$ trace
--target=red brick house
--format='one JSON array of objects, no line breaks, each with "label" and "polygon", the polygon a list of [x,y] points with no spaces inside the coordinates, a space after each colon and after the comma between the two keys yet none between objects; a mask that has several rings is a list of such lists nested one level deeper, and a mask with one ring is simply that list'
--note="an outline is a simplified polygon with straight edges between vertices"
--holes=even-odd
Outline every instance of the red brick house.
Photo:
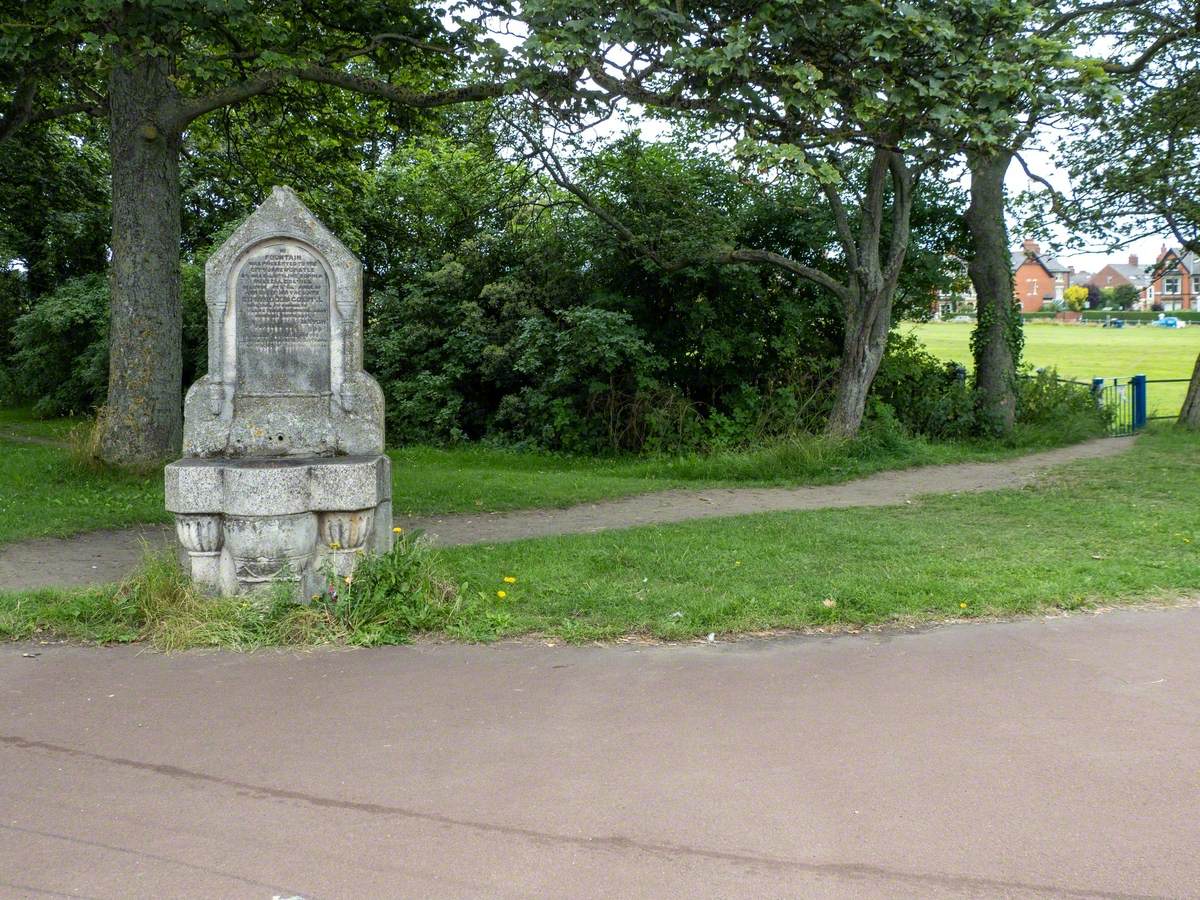
[{"label": "red brick house", "polygon": [[1101,290],[1128,284],[1136,288],[1141,296],[1138,305],[1148,308],[1148,294],[1152,279],[1147,267],[1139,264],[1138,256],[1131,254],[1127,263],[1110,263],[1106,265],[1089,280]]},{"label": "red brick house", "polygon": [[1062,300],[1066,289],[1071,283],[1069,269],[1052,256],[1042,254],[1036,242],[1026,239],[1021,249],[1012,252],[1012,265],[1014,273],[1014,295],[1021,305],[1022,312],[1039,312],[1046,303]]},{"label": "red brick house", "polygon": [[1180,249],[1164,247],[1150,274],[1152,280],[1146,295],[1151,306],[1160,304],[1165,311],[1196,310],[1197,306],[1196,290],[1200,285],[1200,262],[1195,254],[1185,252]]}]

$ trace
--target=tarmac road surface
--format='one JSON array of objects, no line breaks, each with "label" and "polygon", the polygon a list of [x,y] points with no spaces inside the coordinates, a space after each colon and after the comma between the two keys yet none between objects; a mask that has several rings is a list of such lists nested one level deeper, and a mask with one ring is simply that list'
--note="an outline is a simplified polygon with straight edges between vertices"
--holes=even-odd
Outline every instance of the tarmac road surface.
[{"label": "tarmac road surface", "polygon": [[1200,883],[1200,607],[1186,605],[1004,623],[945,626],[922,632],[777,639],[713,645],[566,647],[531,642],[481,646],[427,644],[359,651],[160,654],[142,649],[0,644],[0,897],[385,897],[1197,897]]}]

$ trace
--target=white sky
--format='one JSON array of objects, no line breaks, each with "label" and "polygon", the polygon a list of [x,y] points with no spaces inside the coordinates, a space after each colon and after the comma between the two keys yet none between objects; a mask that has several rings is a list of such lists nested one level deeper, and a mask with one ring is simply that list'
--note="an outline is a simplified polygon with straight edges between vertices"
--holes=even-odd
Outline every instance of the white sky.
[{"label": "white sky", "polygon": [[[1149,265],[1156,260],[1163,245],[1172,246],[1176,243],[1169,234],[1138,238],[1112,251],[1102,242],[1089,242],[1086,251],[1064,250],[1055,252],[1047,246],[1065,265],[1074,266],[1077,270],[1095,273],[1110,262],[1126,263],[1131,253],[1136,255],[1140,265]],[[1069,178],[1056,167],[1048,152],[1033,149],[1023,154],[1031,169],[1063,192],[1069,191]],[[1041,189],[1041,186],[1032,181],[1015,159],[1006,177],[1006,185],[1011,196],[1027,190]],[[1023,238],[1014,222],[1010,222],[1010,236],[1017,246]],[[1069,235],[1061,226],[1052,226],[1051,230],[1061,241]]]}]

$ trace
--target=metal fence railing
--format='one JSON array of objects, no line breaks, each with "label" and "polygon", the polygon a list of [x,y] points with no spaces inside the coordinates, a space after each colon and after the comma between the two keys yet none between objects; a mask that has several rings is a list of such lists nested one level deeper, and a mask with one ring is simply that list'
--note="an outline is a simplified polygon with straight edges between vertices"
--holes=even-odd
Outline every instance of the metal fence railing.
[{"label": "metal fence railing", "polygon": [[1128,377],[1114,378],[1094,378],[1091,383],[1092,392],[1098,404],[1111,412],[1110,434],[1115,435],[1131,434],[1144,428],[1148,421],[1176,419],[1178,414],[1160,415],[1150,415],[1148,403],[1148,385],[1189,383],[1191,378],[1149,379],[1143,374]]},{"label": "metal fence railing", "polygon": [[[1153,379],[1147,380],[1146,384],[1188,384],[1192,380],[1189,378],[1174,378],[1172,379]],[[1178,418],[1179,412],[1166,415],[1150,415],[1146,417],[1148,421],[1159,420],[1173,420]]]},{"label": "metal fence railing", "polygon": [[[1190,383],[1191,378],[1150,379],[1140,374],[1126,377],[1092,378],[1090,382],[1056,377],[1056,381],[1078,385],[1089,388],[1097,406],[1109,413],[1109,436],[1131,435],[1145,428],[1149,421],[1176,419],[1179,414],[1149,415],[1148,390],[1149,385]],[[1039,369],[1038,374],[1044,374],[1044,370]]]}]

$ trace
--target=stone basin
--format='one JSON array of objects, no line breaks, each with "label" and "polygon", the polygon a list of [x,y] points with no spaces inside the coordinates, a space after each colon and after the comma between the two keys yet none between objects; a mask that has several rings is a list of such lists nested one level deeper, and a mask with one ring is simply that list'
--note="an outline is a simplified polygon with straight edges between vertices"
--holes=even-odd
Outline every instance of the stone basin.
[{"label": "stone basin", "polygon": [[249,592],[276,580],[296,582],[298,598],[324,591],[328,576],[343,576],[353,569],[356,554],[367,551],[384,552],[391,547],[391,493],[390,460],[383,454],[361,456],[253,458],[186,458],[170,464],[165,469],[166,508],[175,514],[178,538],[189,556],[192,578],[205,587],[225,594]]}]

